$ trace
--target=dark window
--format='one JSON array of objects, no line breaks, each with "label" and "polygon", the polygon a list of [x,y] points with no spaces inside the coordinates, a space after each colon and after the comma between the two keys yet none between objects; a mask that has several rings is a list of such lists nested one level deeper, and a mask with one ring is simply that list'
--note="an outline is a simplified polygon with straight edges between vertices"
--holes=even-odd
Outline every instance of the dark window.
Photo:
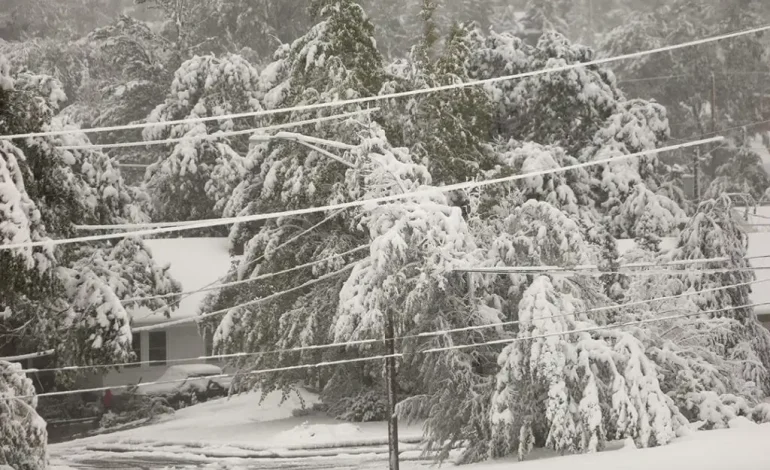
[{"label": "dark window", "polygon": [[152,366],[165,365],[167,359],[166,336],[166,332],[163,331],[149,332],[149,358]]},{"label": "dark window", "polygon": [[[138,362],[142,360],[141,353],[141,333],[135,333],[132,337],[132,349],[135,356],[129,362]],[[138,363],[137,365],[127,366],[128,367],[139,367]]]}]

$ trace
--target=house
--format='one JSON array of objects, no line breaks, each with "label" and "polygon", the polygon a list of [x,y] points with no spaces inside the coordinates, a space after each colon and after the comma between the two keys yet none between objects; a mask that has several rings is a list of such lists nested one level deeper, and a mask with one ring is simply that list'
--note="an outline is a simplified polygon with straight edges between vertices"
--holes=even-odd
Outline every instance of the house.
[{"label": "house", "polygon": [[[95,387],[128,385],[155,381],[163,375],[168,366],[163,361],[194,358],[211,355],[211,347],[199,333],[197,323],[192,322],[173,326],[162,330],[134,333],[133,347],[139,361],[160,361],[151,365],[146,364],[107,371],[104,375],[94,376],[86,380],[88,386]],[[183,292],[193,291],[212,285],[227,274],[234,260],[229,254],[229,243],[227,238],[198,238],[178,239],[154,239],[145,241],[158,265],[170,265],[170,275],[181,283]],[[153,315],[151,310],[144,308],[130,310],[133,328],[156,325],[173,320],[192,318],[198,315],[201,304],[210,292],[199,292],[183,298],[178,307],[169,318],[162,315]]]},{"label": "house", "polygon": [[[747,254],[747,258],[766,257],[758,259],[750,259],[749,263],[753,267],[762,269],[756,271],[756,276],[757,280],[770,279],[770,232],[755,232],[748,234],[749,240]],[[764,325],[770,329],[770,281],[765,284],[753,285],[750,300],[752,304],[769,304],[754,308],[759,319]],[[621,255],[633,249],[636,245],[634,240],[618,240],[618,249]],[[670,250],[676,247],[677,242],[677,238],[664,238],[661,243],[661,250]]]}]

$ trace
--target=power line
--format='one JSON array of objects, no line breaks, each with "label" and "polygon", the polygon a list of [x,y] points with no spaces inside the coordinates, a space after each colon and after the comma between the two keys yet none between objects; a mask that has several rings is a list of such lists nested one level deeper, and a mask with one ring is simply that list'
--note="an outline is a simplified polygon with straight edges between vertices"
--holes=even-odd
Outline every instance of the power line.
[{"label": "power line", "polygon": [[[164,145],[189,141],[206,141],[215,140],[222,138],[253,134],[277,130],[288,129],[335,120],[341,120],[347,118],[379,111],[381,109],[376,107],[363,110],[356,111],[329,116],[293,122],[236,131],[219,132],[195,136],[185,136],[178,138],[172,138],[156,140],[107,144],[88,144],[73,146],[66,146],[58,147],[64,150],[109,149]],[[152,125],[174,125],[172,121],[154,124]],[[89,130],[74,130],[69,133],[83,133]]]},{"label": "power line", "polygon": [[356,264],[351,264],[339,270],[325,275],[307,282],[301,285],[254,300],[232,307],[188,318],[184,318],[154,325],[146,326],[132,329],[133,332],[151,331],[162,330],[169,327],[195,322],[218,315],[226,313],[233,309],[257,305],[263,303],[270,301],[282,296],[311,286],[333,278],[352,269]]},{"label": "power line", "polygon": [[[479,347],[500,345],[568,335],[578,333],[588,333],[598,331],[615,329],[699,316],[770,305],[770,301],[766,303],[751,304],[670,316],[592,327],[532,336],[497,340],[480,343],[466,344],[440,348],[434,348],[418,352],[415,354],[429,354],[454,350],[470,349]],[[258,370],[240,373],[208,376],[202,379],[209,380],[290,371],[308,369],[393,358],[404,358],[404,353],[392,355],[369,357],[317,363]],[[188,378],[175,380],[151,382],[142,384],[104,387],[45,393],[35,396],[44,397],[63,396],[104,391],[147,387],[149,386],[191,382],[202,378]],[[34,398],[34,396],[16,396],[12,398]],[[2,398],[11,398],[9,395]]]},{"label": "power line", "polygon": [[247,216],[206,220],[180,226],[141,230],[137,231],[95,235],[73,238],[0,245],[0,251],[14,249],[40,247],[51,247],[60,245],[117,239],[129,236],[144,236],[207,228],[241,223],[258,221],[359,207],[398,201],[411,198],[428,196],[433,194],[464,190],[511,182],[538,176],[542,176],[611,163],[638,157],[645,156],[722,141],[725,138],[720,136],[641,152],[571,165],[563,167],[486,180],[461,183],[437,187],[429,187],[411,192],[329,205],[320,207],[315,207]]},{"label": "power line", "polygon": [[256,277],[212,286],[208,286],[192,291],[159,295],[146,297],[138,297],[122,300],[121,303],[129,303],[176,297],[181,295],[186,296],[190,296],[199,293],[227,288],[259,281],[271,278],[323,264],[329,261],[369,249],[371,245],[365,245],[340,254],[333,255],[329,257],[276,272],[263,274]]},{"label": "power line", "polygon": [[[549,266],[533,266],[511,267],[479,267],[457,268],[453,271],[460,272],[483,273],[497,273],[501,271],[505,272],[532,271],[557,272],[564,271],[574,272],[575,271],[596,270],[600,269],[598,265],[580,265],[573,267]],[[700,259],[686,260],[680,260],[662,263],[633,263],[621,265],[618,268],[635,268],[656,267],[675,266],[697,264],[716,262],[728,262],[732,259],[724,256],[717,258]],[[742,259],[755,259],[746,257]],[[765,256],[760,257],[765,259]]]},{"label": "power line", "polygon": [[51,356],[55,354],[55,350],[51,349],[41,352],[31,353],[27,354],[14,356],[4,357],[0,357],[0,361],[11,362],[20,361],[30,359],[35,359],[35,358]]},{"label": "power line", "polygon": [[[282,243],[273,250],[273,252],[277,252],[328,222],[343,212],[345,210],[340,210],[323,219],[323,220],[307,229],[297,235]],[[262,255],[247,263],[246,267],[250,267],[254,265],[265,258],[267,254],[263,253]],[[227,275],[225,275],[203,287],[204,289],[218,284],[227,279]],[[169,306],[179,305],[183,300],[194,294],[185,295],[183,293],[181,298],[171,303]],[[162,307],[139,319],[144,319],[156,314],[163,310],[165,308]]]},{"label": "power line", "polygon": [[[297,347],[250,353],[237,353],[158,361],[142,361],[125,363],[82,366],[68,366],[45,369],[27,369],[22,372],[29,373],[34,373],[85,370],[146,365],[155,365],[178,364],[199,361],[230,359],[317,350],[382,343],[385,339],[366,339],[326,344]],[[589,309],[565,315],[552,316],[547,318],[560,318],[583,314],[587,315],[597,313],[622,309],[659,302],[680,299],[688,297],[766,283],[770,282],[769,278],[695,291],[691,291],[669,296],[659,297]],[[393,340],[415,339],[471,331],[515,325],[520,323],[520,321],[505,322],[429,332],[397,337]]]},{"label": "power line", "polygon": [[[238,374],[224,374],[195,378],[177,379],[173,380],[142,383],[131,385],[114,386],[66,391],[44,393],[36,395],[38,398],[45,397],[51,397],[100,392],[110,390],[122,390],[135,388],[141,388],[156,385],[163,385],[190,382],[194,382],[197,380],[208,380],[230,378],[240,375],[243,376],[264,374],[285,371],[309,369],[338,365],[363,362],[386,359],[392,357],[403,357],[402,353],[389,356],[381,356],[351,359],[295,366],[246,372]],[[34,396],[17,396],[14,398],[34,398]]]},{"label": "power line", "polygon": [[754,308],[762,306],[770,305],[770,301],[764,303],[743,305],[692,313],[627,322],[616,324],[565,331],[533,336],[498,340],[481,343],[460,345],[441,348],[435,348],[423,351],[423,353],[433,353],[474,348],[484,346],[500,345],[553,337],[564,336],[571,334],[578,333],[592,332],[647,324],[665,321],[688,318],[702,315],[719,313],[748,308]]},{"label": "power line", "polygon": [[[761,27],[662,47],[574,64],[565,65],[516,74],[486,79],[455,83],[447,85],[352,99],[275,109],[218,116],[182,119],[160,123],[141,123],[117,126],[82,129],[78,132],[91,133],[139,129],[156,126],[164,126],[235,119],[242,118],[267,116],[295,112],[309,111],[333,107],[339,107],[421,95],[433,93],[467,88],[547,74],[563,72],[576,69],[606,64],[711,43],[770,30],[770,26]],[[63,135],[71,132],[63,130],[0,136],[0,139],[6,140],[48,136]]]},{"label": "power line", "polygon": [[[522,273],[526,274],[539,273],[572,273],[589,271],[601,274],[630,274],[669,273],[674,274],[681,273],[681,270],[647,271],[604,271],[597,265],[583,265],[572,267],[546,266],[520,266],[514,267],[504,266],[455,268],[454,272],[461,272],[479,274],[509,274]],[[722,257],[718,258],[685,260],[680,260],[662,263],[634,263],[619,265],[618,269],[635,269],[668,267],[687,266],[695,264],[730,262],[732,258]],[[749,266],[733,268],[693,269],[700,273],[745,271],[750,271],[770,269],[770,267],[758,267]],[[770,258],[770,254],[739,258],[747,261]]]},{"label": "power line", "polygon": [[556,275],[573,274],[584,274],[588,276],[615,275],[621,275],[629,277],[679,276],[688,276],[697,273],[702,275],[707,274],[725,274],[741,272],[747,272],[766,271],[770,270],[770,266],[764,267],[727,268],[715,269],[694,269],[686,270],[674,269],[658,271],[650,271],[646,270],[636,271],[601,271],[597,270],[593,271],[562,270],[553,272],[533,270],[534,271],[522,271],[518,270],[510,271],[503,270],[486,272],[482,274],[498,275],[511,274],[531,275],[540,274],[552,274]]},{"label": "power line", "polygon": [[[365,245],[342,253],[333,255],[323,259],[296,266],[272,273],[268,273],[252,278],[221,284],[214,283],[192,291],[146,296],[135,297],[121,300],[123,304],[182,296],[187,297],[199,293],[218,290],[259,281],[323,264],[329,261],[369,249],[372,245]],[[571,268],[552,266],[506,267],[455,268],[454,272],[466,272],[483,274],[524,273],[542,272],[547,273],[567,272],[598,271],[602,274],[625,274],[625,272],[617,271],[601,271],[597,265],[585,265]],[[633,263],[618,266],[623,269],[674,266],[706,263],[729,262],[730,258],[723,257],[719,258],[686,260],[663,263]],[[748,267],[744,268],[728,269],[726,271],[745,270],[762,270],[762,267]],[[770,255],[747,257],[741,259],[749,260],[770,258]]]}]

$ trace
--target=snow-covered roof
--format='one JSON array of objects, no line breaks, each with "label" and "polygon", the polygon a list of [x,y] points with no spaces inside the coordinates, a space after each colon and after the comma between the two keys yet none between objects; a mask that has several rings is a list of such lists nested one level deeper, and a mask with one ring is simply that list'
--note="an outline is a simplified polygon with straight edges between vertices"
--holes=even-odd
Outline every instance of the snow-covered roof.
[{"label": "snow-covered roof", "polygon": [[[754,267],[770,268],[770,233],[749,233],[749,244],[747,252],[747,257],[767,256],[768,258],[750,260],[750,264]],[[770,303],[770,285],[761,284],[753,286],[751,297],[751,302],[754,304]],[[618,249],[621,255],[629,251],[635,247],[635,240],[618,240]],[[670,250],[676,247],[677,239],[673,238],[664,238],[661,243],[661,250]],[[755,309],[757,314],[763,316],[770,316],[770,306],[763,306]],[[756,275],[758,279],[770,279],[770,271],[757,271]]]},{"label": "snow-covered roof", "polygon": [[[229,242],[227,238],[180,238],[178,239],[159,239],[145,240],[146,244],[152,253],[154,260],[160,265],[170,264],[170,273],[172,277],[181,283],[183,292],[196,290],[213,283],[228,273],[232,259],[229,254]],[[197,315],[201,303],[209,292],[200,292],[185,298],[180,303],[179,308],[172,313],[171,319],[189,318]],[[143,308],[129,310],[135,325],[145,325],[159,323],[167,320],[162,314],[151,315],[151,310]]]}]

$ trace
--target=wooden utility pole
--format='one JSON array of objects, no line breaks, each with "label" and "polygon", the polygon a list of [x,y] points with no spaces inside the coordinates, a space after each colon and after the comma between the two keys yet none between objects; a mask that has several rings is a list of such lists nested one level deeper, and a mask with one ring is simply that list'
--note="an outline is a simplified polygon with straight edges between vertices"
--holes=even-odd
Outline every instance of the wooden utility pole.
[{"label": "wooden utility pole", "polygon": [[712,72],[711,75],[712,88],[711,99],[711,107],[712,127],[712,131],[716,136],[717,128],[717,106],[716,99],[717,95],[716,86],[716,81],[714,72]]},{"label": "wooden utility pole", "polygon": [[385,316],[385,331],[386,353],[388,356],[386,359],[386,375],[389,419],[388,420],[389,464],[390,470],[399,470],[400,465],[399,455],[398,419],[396,414],[397,394],[396,365],[394,331],[392,309],[389,308]]},{"label": "wooden utility pole", "polygon": [[693,163],[693,172],[694,196],[696,205],[700,203],[701,198],[700,189],[700,164],[701,154],[700,147],[697,147]]}]

